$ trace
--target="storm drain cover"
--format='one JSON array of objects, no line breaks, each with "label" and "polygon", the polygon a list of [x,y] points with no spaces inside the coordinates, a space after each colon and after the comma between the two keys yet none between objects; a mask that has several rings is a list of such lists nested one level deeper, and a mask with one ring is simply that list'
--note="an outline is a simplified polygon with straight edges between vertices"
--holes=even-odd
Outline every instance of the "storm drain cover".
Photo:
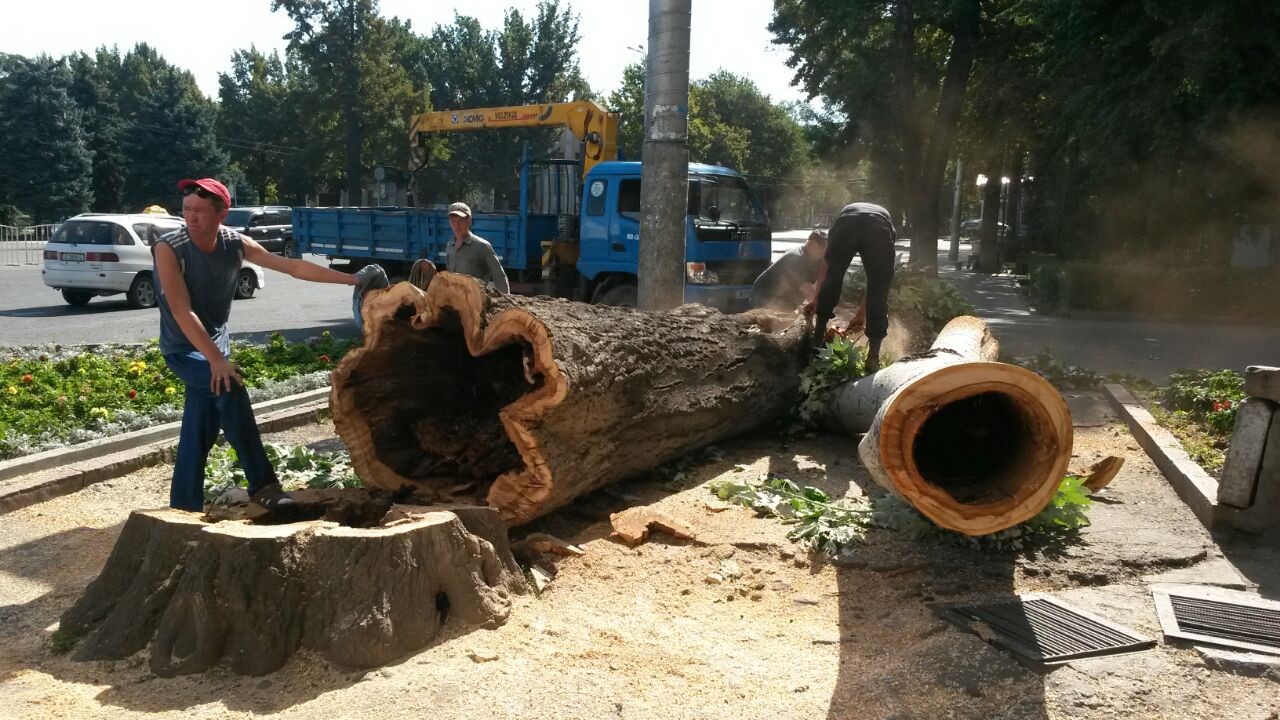
[{"label": "storm drain cover", "polygon": [[1167,584],[1154,586],[1152,591],[1161,625],[1166,637],[1280,655],[1280,602],[1263,599],[1254,594],[1205,586]]},{"label": "storm drain cover", "polygon": [[1154,646],[1156,641],[1140,636],[1131,630],[1042,594],[1029,594],[980,604],[945,603],[932,606],[937,613],[959,627],[1036,664],[1051,665],[1078,659],[1143,650]]}]

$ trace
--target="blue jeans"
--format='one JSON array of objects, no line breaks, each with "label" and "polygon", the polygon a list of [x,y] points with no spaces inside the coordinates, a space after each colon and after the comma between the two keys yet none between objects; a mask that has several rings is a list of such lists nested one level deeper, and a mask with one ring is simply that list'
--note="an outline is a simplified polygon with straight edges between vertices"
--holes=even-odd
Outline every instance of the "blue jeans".
[{"label": "blue jeans", "polygon": [[248,480],[250,493],[278,481],[274,470],[266,455],[247,392],[242,386],[233,384],[233,390],[215,395],[210,391],[211,375],[210,364],[200,352],[165,354],[166,365],[185,383],[185,403],[178,449],[171,487],[170,506],[177,509],[200,511],[204,508],[204,474],[207,457],[221,429],[234,450]]}]

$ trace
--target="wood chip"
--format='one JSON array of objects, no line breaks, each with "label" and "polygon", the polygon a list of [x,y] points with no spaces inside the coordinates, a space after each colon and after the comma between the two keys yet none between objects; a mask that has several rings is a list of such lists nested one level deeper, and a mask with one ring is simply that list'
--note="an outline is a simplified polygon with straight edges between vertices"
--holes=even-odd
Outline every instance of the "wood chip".
[{"label": "wood chip", "polygon": [[530,572],[536,592],[540,595],[543,591],[550,583],[552,579],[551,575],[541,568],[535,565],[530,568]]},{"label": "wood chip", "polygon": [[1097,492],[1108,485],[1118,473],[1124,464],[1124,457],[1110,456],[1094,464],[1089,470],[1089,474],[1083,485],[1092,492]]},{"label": "wood chip", "polygon": [[482,650],[468,649],[467,652],[468,657],[477,663],[481,663],[490,662],[498,660],[500,656],[495,652]]},{"label": "wood chip", "polygon": [[637,507],[609,515],[615,535],[628,545],[634,547],[646,541],[651,529],[663,531],[679,539],[696,539],[695,530],[689,524],[666,513],[647,507]]},{"label": "wood chip", "polygon": [[549,553],[562,556],[581,556],[587,554],[581,548],[556,537],[545,533],[531,533],[524,540],[534,549],[542,553]]}]

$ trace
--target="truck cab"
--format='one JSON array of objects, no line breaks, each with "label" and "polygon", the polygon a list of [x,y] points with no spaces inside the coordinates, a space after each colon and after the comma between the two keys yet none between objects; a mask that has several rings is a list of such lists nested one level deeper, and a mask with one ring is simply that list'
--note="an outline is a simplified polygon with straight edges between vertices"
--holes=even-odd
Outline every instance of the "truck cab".
[{"label": "truck cab", "polygon": [[[751,284],[771,262],[771,235],[764,209],[742,176],[725,167],[690,163],[688,203],[685,226],[685,302],[699,303],[730,312],[748,309]],[[580,208],[579,251],[577,270],[586,282],[587,296],[592,302],[635,306],[640,234],[641,163],[613,161],[596,164],[584,179]]]}]

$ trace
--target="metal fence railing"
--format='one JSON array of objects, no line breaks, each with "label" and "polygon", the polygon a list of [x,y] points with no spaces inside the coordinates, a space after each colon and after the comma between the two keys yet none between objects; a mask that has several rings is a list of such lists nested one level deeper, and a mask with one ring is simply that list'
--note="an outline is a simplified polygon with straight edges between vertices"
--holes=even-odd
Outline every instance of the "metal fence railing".
[{"label": "metal fence railing", "polygon": [[39,265],[42,261],[44,246],[57,228],[56,224],[19,227],[0,225],[0,265],[12,266],[19,265]]}]

